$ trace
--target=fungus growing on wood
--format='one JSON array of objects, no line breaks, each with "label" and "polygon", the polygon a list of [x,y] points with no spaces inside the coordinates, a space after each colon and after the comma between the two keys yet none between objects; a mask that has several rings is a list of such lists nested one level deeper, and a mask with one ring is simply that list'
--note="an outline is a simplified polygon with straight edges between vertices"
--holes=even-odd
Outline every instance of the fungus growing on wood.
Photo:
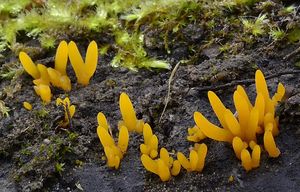
[{"label": "fungus growing on wood", "polygon": [[26,72],[30,75],[35,79],[39,79],[40,78],[40,74],[38,69],[36,65],[33,62],[29,56],[24,52],[20,52],[19,55],[19,60],[20,60],[22,65]]},{"label": "fungus growing on wood", "polygon": [[33,81],[34,84],[36,85],[41,84],[50,85],[50,78],[48,73],[47,68],[46,66],[41,64],[37,64],[37,67],[40,74],[40,78]]},{"label": "fungus growing on wood", "polygon": [[83,60],[75,42],[71,41],[68,45],[68,51],[70,62],[75,72],[75,74],[77,78],[77,82],[80,84],[85,86],[89,84],[90,79],[93,75],[95,73],[98,61],[98,50],[97,43],[94,41],[91,42],[88,47],[86,53],[85,61],[83,61]]},{"label": "fungus growing on wood", "polygon": [[65,91],[70,91],[71,89],[71,82],[68,76],[64,75],[63,75],[58,71],[54,69],[49,67],[47,70],[47,71],[49,75],[50,81],[53,86],[63,89]]},{"label": "fungus growing on wood", "polygon": [[99,112],[97,116],[98,123],[97,132],[99,138],[102,145],[104,149],[105,154],[107,158],[107,162],[108,166],[117,169],[119,168],[120,161],[123,157],[123,156],[126,152],[128,147],[129,137],[128,129],[124,126],[119,127],[119,131],[118,144],[116,145],[114,140],[112,136],[108,131],[109,131],[109,126],[106,119],[105,115],[103,113]]},{"label": "fungus growing on wood", "polygon": [[179,161],[182,167],[186,169],[188,172],[195,171],[200,172],[203,170],[207,153],[207,146],[204,144],[198,144],[196,145],[195,145],[194,149],[191,150],[189,155],[189,159],[187,159],[183,153],[179,152],[177,154],[177,158]]},{"label": "fungus growing on wood", "polygon": [[68,58],[68,45],[66,41],[61,41],[56,51],[55,60],[55,70],[59,71],[61,75],[65,76],[67,75],[66,70]]},{"label": "fungus growing on wood", "polygon": [[171,156],[170,158],[168,151],[164,148],[161,148],[160,153],[160,158],[154,160],[147,155],[145,154],[142,155],[141,158],[142,163],[146,170],[147,170],[159,176],[162,181],[168,181],[171,177],[171,175],[175,176],[179,174],[180,172],[181,166],[179,161],[178,160],[174,160]]},{"label": "fungus growing on wood", "polygon": [[206,138],[205,134],[203,133],[199,127],[198,128],[196,124],[194,127],[190,128],[188,128],[188,133],[187,140],[193,142],[198,142],[205,138]]},{"label": "fungus growing on wood", "polygon": [[[264,145],[265,149],[268,153],[270,157],[278,157],[280,154],[280,150],[278,149],[274,140],[274,138],[271,130],[267,130],[266,132],[265,130],[263,141],[264,139]],[[271,124],[268,125],[272,126]]]},{"label": "fungus growing on wood", "polygon": [[105,116],[102,112],[99,112],[97,116],[97,119],[98,125],[102,127],[108,131],[109,129],[110,131],[110,129],[109,125]]},{"label": "fungus growing on wood", "polygon": [[[259,166],[261,148],[256,143],[257,139],[256,134],[264,134],[264,147],[271,157],[279,157],[280,152],[275,143],[274,138],[279,132],[278,127],[278,117],[275,116],[275,108],[278,102],[280,102],[284,96],[285,92],[284,86],[280,83],[278,85],[277,91],[271,99],[270,97],[266,81],[261,71],[257,69],[255,76],[255,82],[257,94],[254,106],[252,105],[243,87],[239,85],[233,96],[234,104],[237,114],[237,118],[230,110],[226,108],[216,94],[210,90],[208,93],[208,97],[211,105],[222,127],[219,127],[209,122],[201,113],[197,112],[194,113],[194,118],[197,127],[199,127],[202,133],[206,136],[214,140],[232,143],[237,158],[241,159],[244,167],[247,171]],[[247,149],[249,146],[252,150],[252,157]]]},{"label": "fungus growing on wood", "polygon": [[143,132],[144,122],[142,119],[140,120],[137,119],[136,114],[133,107],[132,103],[129,97],[125,92],[121,93],[119,101],[119,105],[122,117],[122,121],[119,122],[119,126],[125,125],[128,129],[128,131],[137,131],[135,132],[141,133]]},{"label": "fungus growing on wood", "polygon": [[43,101],[47,104],[48,103],[50,103],[52,94],[51,93],[50,87],[48,85],[40,84],[41,85],[34,86],[34,89],[37,95],[39,95]]},{"label": "fungus growing on wood", "polygon": [[152,133],[152,130],[149,124],[145,123],[144,126],[143,131],[144,143],[140,145],[140,150],[142,154],[144,154],[148,155],[152,158],[156,158],[158,154],[158,140],[157,136]]},{"label": "fungus growing on wood", "polygon": [[[41,84],[49,84],[50,79],[49,78],[47,71],[47,67],[41,64],[39,64],[35,65],[34,63],[28,55],[24,52],[20,52],[19,57],[20,60],[26,72],[32,76],[35,80],[41,79],[43,83]],[[61,41],[57,49],[55,59],[55,69],[58,73],[59,71],[60,76],[66,76],[66,70],[68,55],[68,47],[66,42],[65,41]],[[40,84],[41,82],[37,83]]]},{"label": "fungus growing on wood", "polygon": [[[246,171],[248,171],[254,168],[260,167],[259,166],[260,162],[260,158],[261,150],[259,145],[258,145],[253,141],[248,145],[247,143],[242,141],[241,138],[235,136],[232,143],[234,151],[237,157],[237,158],[241,159],[243,167],[244,167]],[[247,148],[250,147],[252,151],[252,155],[251,156]]]},{"label": "fungus growing on wood", "polygon": [[55,69],[51,68],[47,68],[45,65],[39,64],[35,65],[29,56],[24,52],[20,52],[19,58],[26,72],[34,78],[33,82],[36,86],[34,88],[37,94],[47,103],[49,103],[51,99],[51,95],[50,82],[53,86],[61,88],[66,91],[71,91],[71,82],[69,78],[66,73],[66,68],[68,56],[68,47],[66,42],[62,41],[59,45],[56,52],[55,61]]}]

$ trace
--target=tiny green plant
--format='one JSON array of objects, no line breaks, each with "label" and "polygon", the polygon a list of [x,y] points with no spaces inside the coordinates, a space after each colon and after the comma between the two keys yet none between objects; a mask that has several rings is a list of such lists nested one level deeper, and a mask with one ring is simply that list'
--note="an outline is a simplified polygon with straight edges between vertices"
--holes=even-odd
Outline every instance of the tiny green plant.
[{"label": "tiny green plant", "polygon": [[266,19],[266,14],[264,14],[259,16],[258,16],[256,20],[254,21],[248,19],[242,18],[244,19],[241,19],[244,29],[245,32],[248,33],[249,33],[255,36],[263,35],[265,32],[265,28],[264,30]]},{"label": "tiny green plant", "polygon": [[274,41],[278,41],[283,39],[285,37],[286,33],[278,27],[277,28],[271,29],[269,33],[269,34]]},{"label": "tiny green plant", "polygon": [[66,164],[62,163],[56,163],[55,166],[55,171],[61,175],[64,170],[64,165]]}]

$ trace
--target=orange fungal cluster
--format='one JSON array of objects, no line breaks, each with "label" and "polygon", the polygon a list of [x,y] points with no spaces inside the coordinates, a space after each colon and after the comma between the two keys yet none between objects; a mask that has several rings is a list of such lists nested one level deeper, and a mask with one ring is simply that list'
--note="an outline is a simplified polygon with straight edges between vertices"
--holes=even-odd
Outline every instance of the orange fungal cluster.
[{"label": "orange fungal cluster", "polygon": [[[112,168],[118,169],[121,161],[126,153],[129,143],[129,132],[135,132],[143,135],[144,142],[140,144],[141,162],[145,169],[159,176],[162,181],[168,181],[171,177],[179,174],[182,166],[188,173],[193,171],[200,172],[203,170],[208,150],[207,145],[198,143],[206,138],[209,138],[218,141],[230,143],[237,158],[241,160],[242,165],[247,172],[260,166],[261,153],[264,149],[270,156],[274,158],[280,156],[280,151],[277,146],[274,139],[279,133],[279,117],[276,116],[275,109],[279,102],[281,102],[285,94],[285,87],[279,82],[277,90],[273,97],[270,96],[265,78],[261,70],[256,70],[255,77],[256,96],[254,104],[252,104],[244,88],[239,84],[233,94],[233,100],[235,108],[235,112],[233,112],[223,104],[219,97],[212,91],[208,91],[208,98],[211,106],[221,126],[211,123],[204,115],[199,112],[194,112],[194,119],[195,123],[194,127],[188,128],[188,133],[187,140],[195,143],[194,147],[190,149],[188,158],[181,152],[173,153],[169,153],[167,149],[163,147],[159,149],[159,139],[153,132],[151,126],[142,119],[137,118],[133,105],[129,97],[126,93],[120,93],[119,106],[122,118],[118,123],[118,140],[114,139],[111,129],[104,114],[100,111],[97,116],[98,123],[97,134],[103,147],[107,161],[107,165]],[[86,52],[85,61],[82,57],[75,42],[71,42],[61,41],[56,51],[54,64],[54,68],[48,67],[42,64],[35,64],[29,56],[24,52],[19,52],[19,59],[25,70],[33,78],[34,88],[37,95],[39,95],[43,102],[47,103],[51,102],[51,86],[59,88],[67,92],[71,91],[71,81],[66,71],[68,60],[69,60],[76,76],[78,84],[85,86],[89,84],[91,78],[96,70],[98,59],[98,47],[95,41],[90,42]],[[75,106],[70,104],[70,100],[67,96],[65,99],[57,98],[56,105],[61,105],[64,107],[65,115],[61,125],[64,127],[70,124],[71,119],[75,112]],[[31,104],[25,101],[23,105],[25,109],[32,110]],[[257,135],[263,135],[262,143]],[[171,157],[175,155],[177,159]]]},{"label": "orange fungal cluster", "polygon": [[123,157],[127,150],[129,139],[129,134],[127,128],[124,126],[119,127],[119,132],[118,143],[116,144],[112,135],[111,130],[109,134],[110,127],[104,114],[100,112],[99,112],[97,117],[98,121],[97,133],[101,143],[104,149],[105,154],[107,158],[107,163],[109,167],[113,167],[118,170],[120,163],[120,161]]},{"label": "orange fungal cluster", "polygon": [[[282,99],[285,93],[283,85],[279,83],[277,91],[274,96],[270,98],[266,82],[262,72],[256,70],[255,80],[257,95],[254,106],[252,105],[243,87],[239,85],[234,93],[233,98],[236,110],[235,114],[226,108],[217,95],[211,91],[208,92],[209,101],[222,127],[222,128],[209,122],[199,111],[194,113],[195,126],[188,129],[188,135],[187,139],[194,142],[198,142],[207,137],[219,141],[223,141],[231,143],[237,158],[242,161],[242,165],[246,171],[259,167],[262,147],[257,142],[257,134],[263,134],[264,149],[268,152],[270,157],[278,157],[280,153],[273,138],[278,134],[278,117],[275,116],[275,107]],[[159,176],[162,181],[168,181],[171,177],[171,175],[175,176],[180,173],[181,166],[189,172],[194,171],[200,172],[203,170],[207,153],[207,147],[204,143],[200,144],[196,143],[194,147],[190,150],[189,159],[181,152],[177,152],[177,160],[173,159],[165,148],[161,148],[159,153],[158,142],[158,137],[154,134],[150,126],[142,120],[137,119],[132,103],[126,93],[121,93],[119,102],[122,119],[118,124],[119,130],[119,138],[117,146],[115,143],[109,126],[105,117],[102,113],[98,113],[98,125],[97,132],[104,149],[105,154],[107,158],[107,163],[109,167],[118,168],[121,160],[127,149],[129,137],[129,131],[134,131],[138,133],[142,133],[144,138],[144,143],[140,144],[140,150],[142,154],[141,161],[144,167],[149,171]]]},{"label": "orange fungal cluster", "polygon": [[141,161],[146,170],[159,176],[162,181],[166,181],[170,180],[171,176],[175,176],[179,174],[182,166],[189,171],[197,171],[201,172],[204,166],[206,154],[207,154],[207,147],[204,143],[200,145],[196,144],[194,149],[191,151],[190,160],[187,160],[185,156],[182,153],[178,152],[177,156],[178,160],[173,159],[165,148],[158,149],[158,143],[159,145],[158,137],[154,134],[150,125],[142,120],[137,119],[134,109],[129,97],[126,93],[121,93],[119,102],[122,119],[118,124],[119,132],[119,136],[118,145],[115,144],[111,131],[104,114],[100,112],[97,117],[98,121],[98,125],[97,132],[107,158],[107,163],[109,167],[113,167],[117,169],[119,167],[120,161],[125,153],[128,146],[128,141],[129,137],[128,132],[132,131],[143,134],[144,139],[144,143],[140,144],[141,157]]},{"label": "orange fungal cluster", "polygon": [[194,148],[191,151],[190,149],[189,160],[187,159],[183,153],[179,152],[177,154],[177,158],[184,169],[185,168],[188,172],[195,171],[200,172],[203,170],[207,153],[207,148],[206,144],[202,143],[203,144],[195,144]]},{"label": "orange fungal cluster", "polygon": [[148,155],[144,154],[141,156],[141,161],[143,165],[146,169],[147,170],[159,176],[162,181],[168,181],[171,177],[171,175],[175,176],[179,174],[181,169],[181,165],[179,161],[178,160],[174,160],[171,156],[170,158],[169,152],[164,148],[161,148],[160,151],[160,156],[159,158],[154,160],[150,157]]},{"label": "orange fungal cluster", "polygon": [[[212,139],[219,141],[223,141],[231,143],[237,157],[242,160],[243,167],[248,171],[259,166],[261,149],[260,145],[257,144],[257,134],[263,134],[263,140],[264,148],[268,153],[270,157],[278,157],[280,153],[279,149],[278,149],[274,140],[274,136],[277,136],[279,132],[278,127],[278,118],[275,114],[275,107],[282,99],[285,93],[285,87],[279,82],[277,91],[271,99],[263,73],[259,70],[257,70],[255,76],[255,82],[257,95],[254,106],[252,105],[243,87],[239,85],[234,93],[233,98],[236,110],[236,114],[232,113],[229,109],[225,107],[221,101],[215,93],[211,91],[208,92],[209,101],[222,127],[222,128],[215,125],[208,121],[201,113],[197,112],[194,113],[194,119],[197,127],[197,131]],[[252,150],[251,156],[248,150]]]},{"label": "orange fungal cluster", "polygon": [[69,58],[74,70],[77,77],[78,83],[84,85],[88,85],[90,79],[93,75],[96,69],[98,61],[98,50],[96,42],[92,41],[89,46],[87,51],[85,64],[83,61],[75,43],[72,40],[68,45],[66,41],[61,41],[56,51],[55,59],[54,68],[48,67],[42,64],[35,64],[28,55],[24,52],[20,52],[19,58],[26,72],[33,77],[34,89],[35,91],[41,98],[45,103],[49,103],[51,100],[51,95],[52,97],[50,86],[51,85],[55,87],[60,88],[67,92],[71,90],[71,82],[66,72],[67,63]]}]

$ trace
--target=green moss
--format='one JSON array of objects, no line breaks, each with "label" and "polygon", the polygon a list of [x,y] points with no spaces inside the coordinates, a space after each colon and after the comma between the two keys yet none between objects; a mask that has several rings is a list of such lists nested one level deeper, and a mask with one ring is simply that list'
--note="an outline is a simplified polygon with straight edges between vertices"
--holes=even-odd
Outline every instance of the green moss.
[{"label": "green moss", "polygon": [[[68,131],[66,132],[60,132],[52,135],[47,138],[39,138],[43,140],[43,141],[37,143],[31,148],[36,151],[29,150],[26,146],[20,151],[22,157],[19,161],[19,165],[20,167],[15,174],[15,179],[20,180],[24,177],[29,173],[35,178],[41,177],[45,178],[49,177],[55,173],[62,174],[66,166],[66,165],[73,166],[79,166],[83,163],[75,159],[79,157],[74,157],[74,148],[78,147],[78,134],[73,132]],[[23,157],[26,156],[27,161],[21,162],[21,160],[25,158]],[[47,140],[47,142],[44,141]]]},{"label": "green moss", "polygon": [[2,0],[0,6],[0,14],[4,14],[7,13],[12,15],[16,15],[20,12],[25,9],[25,7],[29,5],[32,1],[30,0]]},{"label": "green moss", "polygon": [[55,46],[56,40],[57,39],[52,36],[44,33],[40,35],[39,38],[40,43],[42,47],[48,49],[56,47]]},{"label": "green moss", "polygon": [[269,33],[270,37],[271,36],[274,41],[278,41],[283,39],[285,37],[286,33],[284,31],[277,27],[278,28],[271,29]]},{"label": "green moss", "polygon": [[255,36],[263,35],[265,32],[265,28],[264,30],[266,18],[266,14],[263,15],[260,15],[260,16],[256,18],[257,19],[253,21],[248,19],[243,19],[241,20],[243,24],[244,30],[247,33],[249,33]]},{"label": "green moss", "polygon": [[61,175],[64,170],[64,165],[66,164],[62,163],[56,163],[55,166],[55,171]]},{"label": "green moss", "polygon": [[287,37],[290,42],[296,42],[300,40],[300,28],[296,28],[292,30],[288,33]]},{"label": "green moss", "polygon": [[0,69],[0,79],[11,80],[20,74],[23,73],[23,68],[16,62],[11,62],[13,63],[8,63],[3,65]]},{"label": "green moss", "polygon": [[300,61],[298,61],[295,63],[295,67],[300,68]]},{"label": "green moss", "polygon": [[[206,33],[205,42],[214,39],[222,39],[221,45],[226,45],[232,41],[242,41],[251,46],[257,39],[268,34],[276,41],[284,38],[286,29],[276,24],[276,16],[269,9],[277,9],[281,16],[292,14],[296,11],[294,6],[285,7],[280,4],[269,1],[247,0],[184,0],[151,0],[147,1],[137,0],[96,0],[68,1],[68,9],[65,1],[57,0],[49,0],[39,6],[29,0],[13,1],[6,1],[0,5],[0,53],[8,48],[15,50],[16,45],[27,38],[38,39],[43,49],[52,49],[61,39],[80,40],[88,41],[99,38],[104,34],[109,40],[105,40],[104,45],[100,45],[99,53],[104,54],[112,50],[115,54],[111,62],[113,67],[126,67],[133,70],[140,68],[169,68],[169,64],[165,62],[149,56],[144,48],[143,36],[149,31],[159,31],[166,53],[172,53],[172,45],[183,39],[183,31],[187,26],[196,24],[205,27]],[[288,37],[292,42],[297,40],[296,34],[293,30],[298,23],[291,21],[286,28],[290,31]],[[27,37],[20,36],[25,33]],[[1,20],[1,15],[6,19]]]},{"label": "green moss", "polygon": [[34,111],[37,117],[42,119],[47,117],[49,115],[49,111],[45,108],[44,107],[38,110]]},{"label": "green moss", "polygon": [[112,61],[112,66],[115,67],[124,66],[132,70],[136,70],[138,68],[158,68],[169,69],[169,64],[163,61],[157,60],[152,58],[148,58],[146,52],[143,47],[144,42],[143,41],[143,35],[139,33],[130,34],[125,31],[117,31],[115,34],[115,40],[117,45],[117,49],[118,51],[116,55]]}]

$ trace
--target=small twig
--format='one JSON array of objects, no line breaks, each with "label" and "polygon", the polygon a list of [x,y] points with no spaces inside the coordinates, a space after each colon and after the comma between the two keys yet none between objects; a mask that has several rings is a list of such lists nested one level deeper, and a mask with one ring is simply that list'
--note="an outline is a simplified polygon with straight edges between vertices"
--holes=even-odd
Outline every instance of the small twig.
[{"label": "small twig", "polygon": [[300,47],[299,47],[293,51],[289,54],[284,57],[283,60],[286,60],[295,55],[299,53],[300,53]]},{"label": "small twig", "polygon": [[175,66],[171,73],[171,74],[168,81],[168,89],[167,96],[165,100],[165,104],[164,108],[162,112],[158,123],[160,124],[161,121],[167,107],[168,103],[170,99],[171,85],[171,83],[173,79],[178,68],[182,61],[179,61]]},{"label": "small twig", "polygon": [[49,57],[35,61],[35,63],[39,63],[44,64],[49,63],[53,63],[55,59],[55,57]]},{"label": "small twig", "polygon": [[[214,91],[222,89],[229,87],[235,86],[239,84],[244,84],[246,85],[254,83],[256,81],[253,79],[244,79],[246,80],[241,80],[233,81],[229,83],[217,86],[205,86],[198,89],[195,89],[200,92],[204,91],[208,91],[210,90]],[[290,74],[296,74],[300,73],[300,70],[295,70],[293,71],[286,71],[280,72],[276,74],[270,75],[265,77],[265,79],[271,79],[280,76]]]}]

